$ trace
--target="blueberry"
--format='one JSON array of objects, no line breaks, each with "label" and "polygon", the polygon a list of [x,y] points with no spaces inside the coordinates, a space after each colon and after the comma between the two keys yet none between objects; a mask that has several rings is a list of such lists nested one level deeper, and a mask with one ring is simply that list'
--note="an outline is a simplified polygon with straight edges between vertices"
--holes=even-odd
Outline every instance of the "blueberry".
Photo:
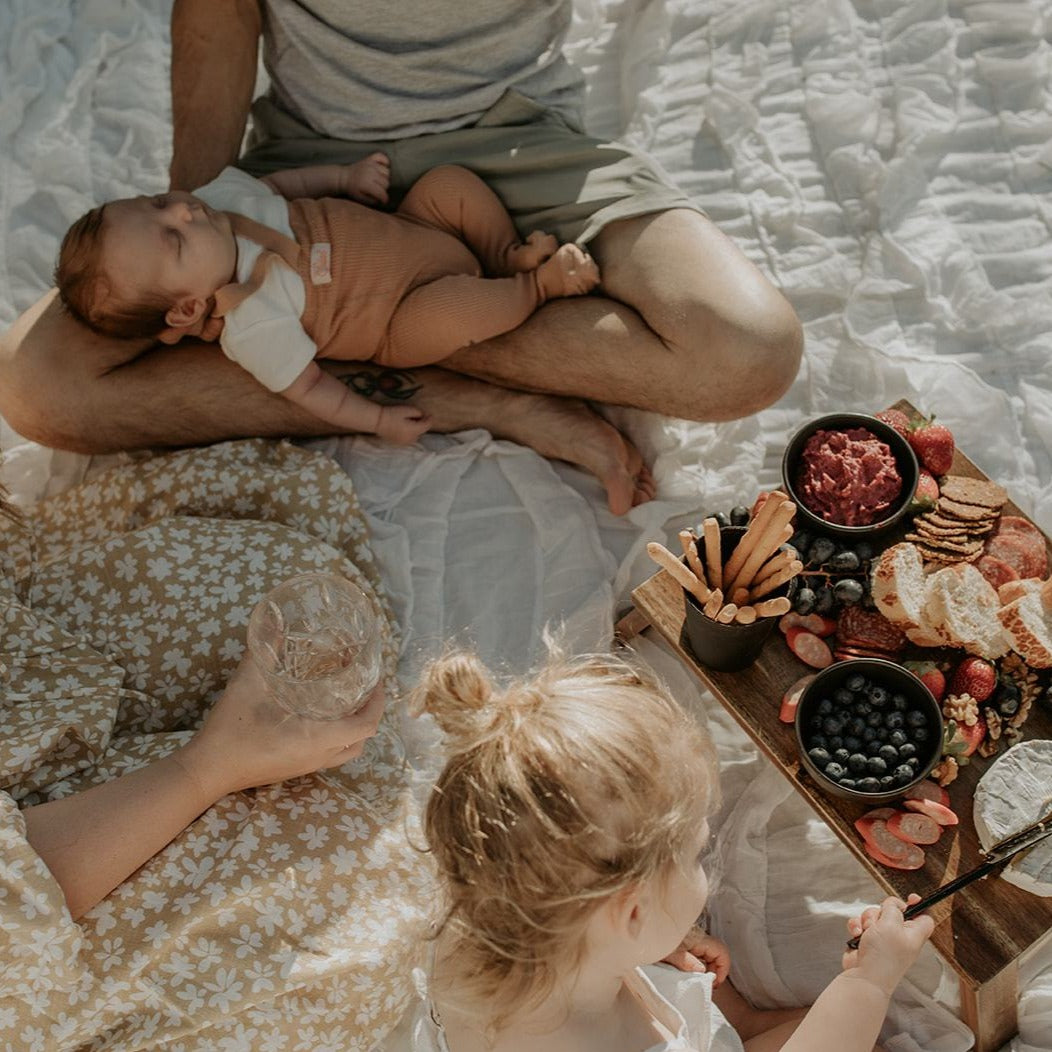
[{"label": "blueberry", "polygon": [[859,780],[856,787],[859,791],[866,792],[878,792],[881,788],[879,780],[876,777],[870,776]]},{"label": "blueberry", "polygon": [[844,725],[844,720],[839,716],[835,715],[831,715],[823,718],[823,732],[828,735],[838,735],[843,731]]},{"label": "blueberry", "polygon": [[828,740],[828,749],[835,751],[840,749],[845,746],[843,739],[838,735],[833,735]]},{"label": "blueberry", "polygon": [[884,726],[885,722],[885,715],[879,711],[871,711],[866,721],[868,727],[877,728]]},{"label": "blueberry", "polygon": [[921,710],[911,710],[905,714],[905,720],[906,726],[913,728],[926,725],[927,721],[926,715]]},{"label": "blueberry", "polygon": [[904,718],[901,712],[893,711],[885,716],[885,725],[888,730],[901,729],[904,724]]},{"label": "blueberry", "polygon": [[905,764],[897,766],[891,775],[901,784],[911,780],[914,776],[914,771],[911,766]]},{"label": "blueberry", "polygon": [[826,749],[818,747],[813,747],[808,752],[809,757],[818,767],[823,768],[831,761],[830,755]]},{"label": "blueberry", "polygon": [[805,616],[813,611],[815,608],[817,598],[815,592],[811,589],[807,587],[802,587],[795,595],[793,607],[798,614]]},{"label": "blueberry", "polygon": [[923,743],[928,741],[930,736],[929,730],[926,725],[912,729],[911,735],[914,741],[918,743]]},{"label": "blueberry", "polygon": [[877,732],[877,728],[873,726],[867,725],[863,731],[861,736],[863,741],[867,743],[880,741]]},{"label": "blueberry", "polygon": [[868,756],[877,756],[884,743],[875,735],[865,743],[865,750]]},{"label": "blueberry", "polygon": [[900,759],[906,760],[917,755],[917,746],[910,742],[905,742],[898,747]]},{"label": "blueberry", "polygon": [[833,699],[838,705],[845,706],[851,705],[855,701],[855,697],[854,693],[844,687],[839,687],[833,693]]},{"label": "blueberry", "polygon": [[858,673],[855,673],[846,679],[844,684],[846,688],[854,692],[860,692],[865,686],[866,682],[865,677]]},{"label": "blueberry", "polygon": [[876,776],[880,776],[887,773],[887,766],[886,761],[879,756],[872,756],[867,759],[867,769],[870,774]]},{"label": "blueberry", "polygon": [[856,552],[849,549],[838,553],[831,558],[829,562],[829,570],[836,572],[853,572],[859,570],[861,565],[861,561]]},{"label": "blueberry", "polygon": [[906,696],[900,693],[896,693],[891,698],[892,708],[897,712],[905,712],[909,708]]},{"label": "blueberry", "polygon": [[1018,699],[1006,696],[998,701],[997,707],[999,714],[1003,717],[1009,717],[1013,716],[1018,712],[1020,704]]},{"label": "blueberry", "polygon": [[893,775],[886,774],[880,777],[879,784],[882,791],[885,791],[893,788],[896,784],[896,780]]},{"label": "blueberry", "polygon": [[815,747],[828,748],[828,741],[822,734],[813,734],[810,739],[811,747]]},{"label": "blueberry", "polygon": [[877,707],[881,707],[887,703],[889,696],[889,692],[883,687],[874,684],[869,686],[866,692],[867,696],[873,705]]},{"label": "blueberry", "polygon": [[889,744],[900,748],[909,742],[906,732],[900,729],[897,729],[890,732],[888,739]]},{"label": "blueberry", "polygon": [[817,704],[816,709],[817,714],[821,716],[827,716],[833,713],[834,709],[833,701],[828,698],[821,698]]},{"label": "blueberry", "polygon": [[866,729],[867,724],[865,720],[860,717],[853,717],[847,723],[847,733],[855,737],[860,737]]},{"label": "blueberry", "polygon": [[857,788],[856,780],[849,777],[844,777],[838,780],[839,785],[844,788],[853,789]]},{"label": "blueberry", "polygon": [[839,748],[833,752],[833,759],[837,762],[843,765],[847,763],[851,754],[849,753],[847,749]]},{"label": "blueberry", "polygon": [[849,736],[844,738],[842,743],[844,748],[848,749],[851,752],[855,752],[860,750],[862,746],[862,741],[858,738],[853,736]]},{"label": "blueberry", "polygon": [[836,550],[835,543],[828,538],[820,537],[813,541],[807,551],[808,563],[814,566],[821,566],[827,562],[834,554]]},{"label": "blueberry", "polygon": [[914,756],[904,760],[904,765],[908,767],[915,772],[919,766],[919,757]]},{"label": "blueberry", "polygon": [[881,758],[891,767],[898,763],[900,754],[898,749],[894,746],[889,744],[881,745],[878,755]]},{"label": "blueberry", "polygon": [[844,777],[847,773],[843,766],[833,761],[826,766],[825,771],[826,776],[835,781]]},{"label": "blueberry", "polygon": [[867,764],[867,757],[861,753],[854,753],[849,756],[847,765],[850,771],[854,773],[861,773],[865,771]]}]

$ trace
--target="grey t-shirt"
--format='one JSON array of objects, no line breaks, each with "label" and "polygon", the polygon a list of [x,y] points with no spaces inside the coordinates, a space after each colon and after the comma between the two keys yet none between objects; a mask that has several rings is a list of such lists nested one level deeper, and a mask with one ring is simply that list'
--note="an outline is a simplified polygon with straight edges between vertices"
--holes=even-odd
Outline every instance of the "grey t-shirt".
[{"label": "grey t-shirt", "polygon": [[348,140],[395,139],[472,124],[510,87],[565,114],[575,114],[580,104],[581,76],[560,53],[573,14],[571,0],[268,0],[264,4],[264,64],[271,78],[270,97],[280,107],[325,136]]}]

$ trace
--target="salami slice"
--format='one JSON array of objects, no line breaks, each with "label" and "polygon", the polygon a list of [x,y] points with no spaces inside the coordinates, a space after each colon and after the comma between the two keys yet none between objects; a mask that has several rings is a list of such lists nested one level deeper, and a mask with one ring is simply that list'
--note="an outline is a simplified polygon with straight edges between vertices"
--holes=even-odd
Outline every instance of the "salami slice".
[{"label": "salami slice", "polygon": [[994,589],[998,589],[1007,582],[1021,579],[1018,571],[1011,565],[1001,559],[989,554],[984,554],[976,562],[976,567]]},{"label": "salami slice", "polygon": [[824,668],[833,663],[833,657],[831,649],[822,638],[801,628],[790,628],[786,634],[786,640],[789,647],[798,658],[806,664],[819,669]]},{"label": "salami slice", "polygon": [[917,870],[924,866],[926,857],[922,849],[916,845],[903,843],[906,853],[900,856],[890,856],[883,853],[880,849],[867,840],[864,845],[867,853],[876,861],[885,866],[901,870]]},{"label": "salami slice", "polygon": [[904,795],[907,799],[930,800],[949,808],[950,802],[950,796],[946,789],[930,779],[926,779],[907,789]]},{"label": "salami slice", "polygon": [[1021,572],[1022,577],[1046,577],[1049,570],[1046,538],[1034,524],[1019,516],[1000,516],[995,533],[987,542],[988,546],[998,538],[1010,539],[1023,549],[1030,561],[1026,572]]},{"label": "salami slice", "polygon": [[787,689],[782,698],[779,716],[780,721],[790,724],[794,722],[799,701],[805,689],[815,678],[815,674],[807,674],[796,681]]},{"label": "salami slice", "polygon": [[1039,567],[1040,557],[1035,544],[1027,535],[1012,531],[993,535],[986,543],[985,554],[1002,561],[1011,567],[1023,578],[1038,576],[1036,571]]},{"label": "salami slice", "polygon": [[855,820],[854,825],[856,829],[865,840],[869,839],[868,832],[873,823],[879,820],[886,821],[899,812],[893,807],[883,807],[870,810]]},{"label": "salami slice", "polygon": [[906,857],[910,845],[889,831],[887,820],[878,818],[870,822],[863,837],[867,845],[872,846],[888,858],[901,859]]},{"label": "salami slice", "polygon": [[939,824],[944,826],[957,825],[959,821],[958,816],[948,807],[932,800],[924,799],[908,799],[904,801],[905,806],[911,810],[921,813],[930,817]]},{"label": "salami slice", "polygon": [[908,843],[923,845],[929,845],[938,841],[942,833],[942,826],[926,814],[903,811],[899,811],[887,820],[888,831]]}]

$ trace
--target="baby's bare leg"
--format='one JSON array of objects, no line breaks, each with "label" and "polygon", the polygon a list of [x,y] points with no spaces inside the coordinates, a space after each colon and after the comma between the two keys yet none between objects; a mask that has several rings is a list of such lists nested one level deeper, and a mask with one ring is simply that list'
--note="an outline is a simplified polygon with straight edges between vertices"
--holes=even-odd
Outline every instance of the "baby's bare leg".
[{"label": "baby's bare leg", "polygon": [[462,240],[480,260],[487,275],[506,276],[535,269],[556,251],[558,243],[553,236],[536,231],[522,242],[504,205],[490,187],[470,170],[454,165],[442,165],[429,171],[414,183],[399,206],[396,212],[417,218]]}]

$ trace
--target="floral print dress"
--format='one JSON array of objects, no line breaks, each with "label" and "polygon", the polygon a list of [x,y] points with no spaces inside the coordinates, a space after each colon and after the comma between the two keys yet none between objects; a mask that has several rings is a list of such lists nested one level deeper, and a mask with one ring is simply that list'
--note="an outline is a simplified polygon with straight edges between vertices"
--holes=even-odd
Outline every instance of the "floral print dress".
[{"label": "floral print dress", "polygon": [[[368,1049],[385,1037],[406,1005],[432,887],[412,804],[409,768],[387,718],[361,758],[337,770],[224,797],[76,924],[58,887],[26,840],[20,807],[64,796],[148,763],[178,747],[196,728],[242,656],[248,617],[260,595],[296,572],[323,571],[345,574],[387,611],[349,478],[327,458],[287,444],[257,440],[133,460],[36,507],[23,528],[5,524],[0,555],[0,961],[0,1049],[41,1050],[73,1049],[285,1052]],[[396,643],[388,631],[385,666],[392,698]]]}]

